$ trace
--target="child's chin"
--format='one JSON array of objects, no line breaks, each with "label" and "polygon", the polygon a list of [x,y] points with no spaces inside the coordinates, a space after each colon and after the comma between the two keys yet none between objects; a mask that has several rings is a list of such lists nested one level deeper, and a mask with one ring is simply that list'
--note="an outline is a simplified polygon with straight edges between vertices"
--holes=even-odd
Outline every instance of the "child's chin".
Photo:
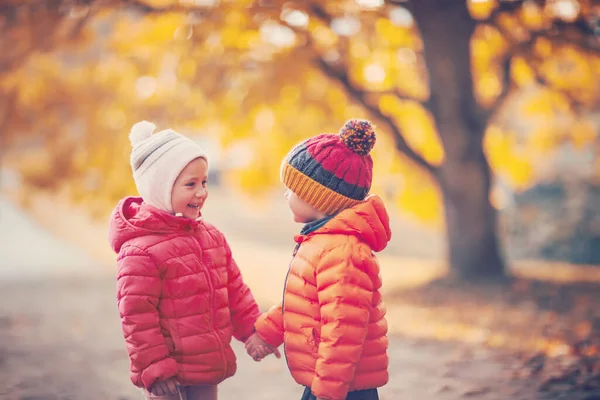
[{"label": "child's chin", "polygon": [[200,213],[200,209],[196,209],[196,210],[188,208],[183,214],[184,217],[191,219],[195,219],[199,217]]}]

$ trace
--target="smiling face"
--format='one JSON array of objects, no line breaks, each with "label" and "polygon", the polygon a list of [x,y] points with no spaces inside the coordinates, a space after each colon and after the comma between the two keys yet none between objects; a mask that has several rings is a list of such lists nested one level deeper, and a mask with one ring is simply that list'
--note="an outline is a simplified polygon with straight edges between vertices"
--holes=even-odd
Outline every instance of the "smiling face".
[{"label": "smiling face", "polygon": [[171,194],[171,202],[173,211],[176,215],[180,213],[185,218],[195,219],[200,216],[200,212],[208,196],[207,182],[208,176],[208,163],[202,158],[197,158],[189,163],[181,172],[174,183]]}]

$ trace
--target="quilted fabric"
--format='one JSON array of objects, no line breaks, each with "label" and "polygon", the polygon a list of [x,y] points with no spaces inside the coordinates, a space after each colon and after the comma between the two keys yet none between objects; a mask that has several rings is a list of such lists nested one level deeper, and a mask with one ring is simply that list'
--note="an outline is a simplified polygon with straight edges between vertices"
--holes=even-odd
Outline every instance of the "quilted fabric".
[{"label": "quilted fabric", "polygon": [[255,321],[260,314],[252,294],[244,282],[223,234],[206,222],[177,217],[146,204],[138,196],[122,199],[113,212],[110,221],[109,243],[118,255],[117,292],[118,307],[130,360],[131,379],[134,385],[148,389],[157,381],[175,377],[182,384],[217,384],[236,373],[236,358],[230,346],[232,336],[243,342],[253,333]]},{"label": "quilted fabric", "polygon": [[381,387],[388,382],[387,327],[385,309],[380,292],[382,284],[378,262],[372,251],[383,251],[391,237],[388,214],[381,199],[375,195],[370,195],[361,203],[340,213],[314,232],[296,237],[297,245],[286,280],[282,303],[261,316],[256,324],[257,333],[272,346],[279,346],[283,342],[288,365],[292,375],[299,384],[310,387],[316,397],[335,400],[344,400],[349,391]]}]

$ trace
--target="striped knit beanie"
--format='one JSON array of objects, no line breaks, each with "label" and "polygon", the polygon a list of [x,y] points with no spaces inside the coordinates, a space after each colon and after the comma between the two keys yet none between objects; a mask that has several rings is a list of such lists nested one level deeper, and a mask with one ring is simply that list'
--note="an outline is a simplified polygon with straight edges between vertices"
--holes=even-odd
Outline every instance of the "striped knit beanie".
[{"label": "striped knit beanie", "polygon": [[373,161],[369,153],[375,144],[376,138],[373,126],[369,121],[354,119],[349,121],[343,126],[338,134],[322,134],[306,140],[295,146],[283,161],[281,168],[281,177],[283,184],[300,198],[318,210],[328,215],[333,215],[362,201],[369,192],[372,180]]},{"label": "striped knit beanie", "polygon": [[145,120],[135,124],[131,129],[129,137],[132,147],[130,159],[133,175],[138,191],[144,202],[166,212],[173,213],[171,198],[172,189],[176,179],[188,163],[198,158],[203,158],[207,161],[207,156],[200,146],[188,138],[170,129],[164,130],[153,134],[156,125]]}]

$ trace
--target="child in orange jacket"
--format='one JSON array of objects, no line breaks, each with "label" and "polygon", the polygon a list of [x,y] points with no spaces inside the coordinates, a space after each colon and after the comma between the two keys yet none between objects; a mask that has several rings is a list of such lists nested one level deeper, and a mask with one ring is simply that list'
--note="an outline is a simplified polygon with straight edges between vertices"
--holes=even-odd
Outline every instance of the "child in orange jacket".
[{"label": "child in orange jacket", "polygon": [[375,142],[375,134],[371,123],[363,120],[349,120],[338,134],[322,134],[304,141],[292,149],[282,164],[281,178],[288,190],[285,196],[296,221],[305,224],[300,234],[295,237],[296,244],[286,280],[282,302],[261,316],[255,325],[257,335],[263,346],[254,345],[253,358],[259,359],[283,343],[288,366],[294,379],[305,388],[302,400],[378,400],[377,388],[388,382],[387,325],[381,293],[382,280],[375,252],[382,251],[390,240],[389,218],[381,198],[376,195],[368,195],[372,179],[373,160],[369,154]]}]

